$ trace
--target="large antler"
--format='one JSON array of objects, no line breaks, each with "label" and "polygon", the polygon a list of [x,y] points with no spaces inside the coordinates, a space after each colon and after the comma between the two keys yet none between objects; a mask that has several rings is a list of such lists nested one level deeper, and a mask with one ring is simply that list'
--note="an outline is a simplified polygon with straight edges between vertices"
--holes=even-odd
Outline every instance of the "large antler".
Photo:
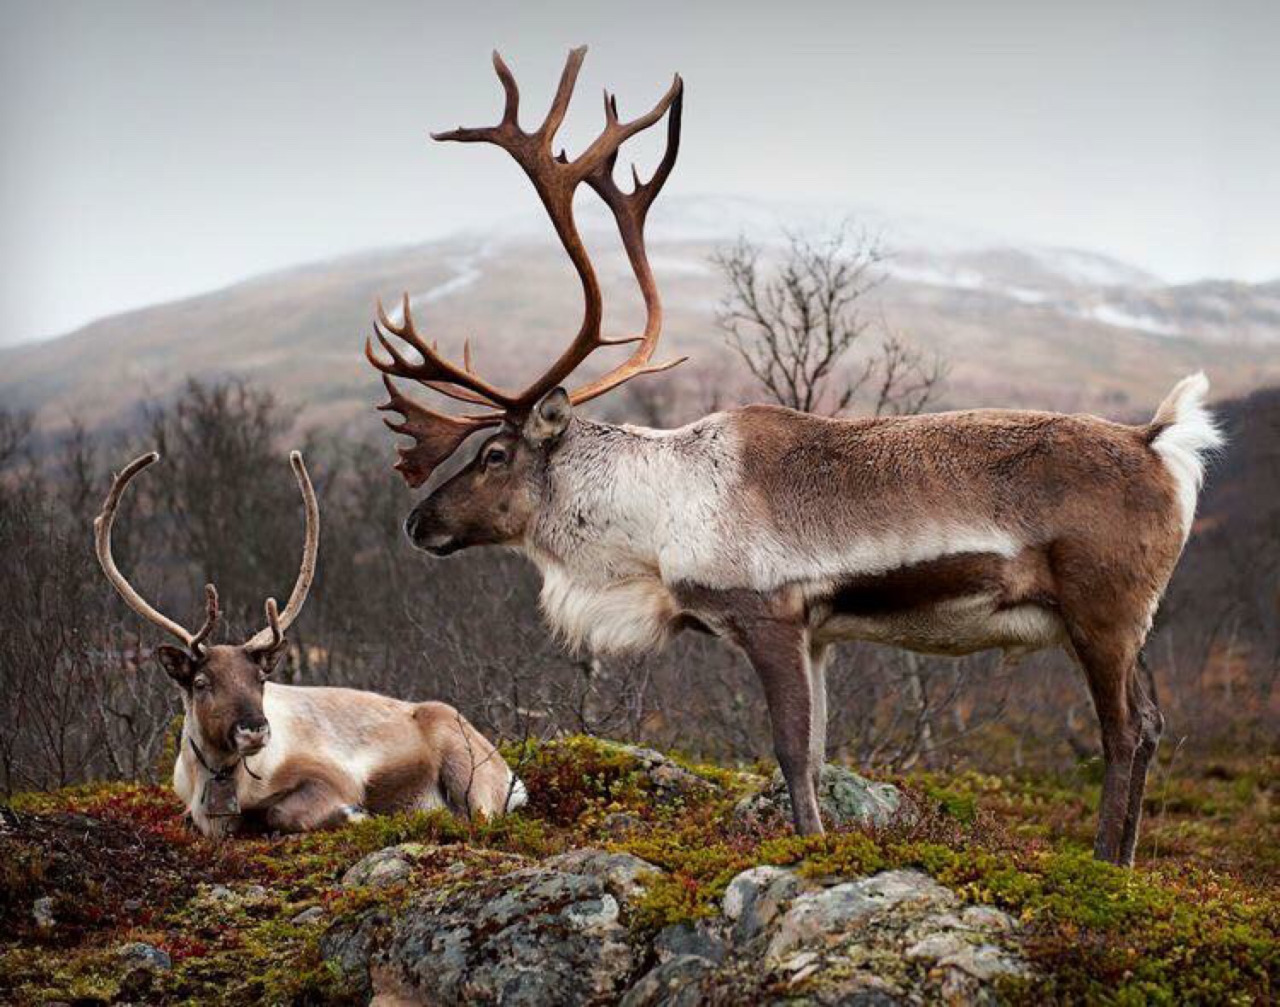
[{"label": "large antler", "polygon": [[300,452],[295,450],[290,453],[290,462],[304,503],[305,517],[305,535],[302,561],[294,587],[284,610],[275,618],[275,600],[268,598],[267,609],[269,625],[245,642],[244,647],[248,652],[270,649],[277,645],[304,605],[314,576],[319,540],[319,516],[316,496]]},{"label": "large antler", "polygon": [[[501,121],[492,127],[462,128],[432,135],[436,140],[491,143],[507,151],[528,175],[581,282],[584,301],[583,319],[575,338],[556,361],[524,390],[514,394],[494,387],[475,374],[467,342],[462,367],[448,361],[416,332],[406,294],[400,323],[392,323],[380,305],[374,335],[392,359],[384,362],[374,352],[371,338],[366,344],[366,356],[383,374],[391,400],[379,408],[402,413],[404,423],[386,422],[391,429],[414,437],[415,446],[401,449],[398,467],[410,485],[417,486],[475,430],[500,423],[505,417],[522,418],[545,394],[562,383],[598,347],[635,342],[637,346],[628,359],[598,379],[569,393],[573,403],[585,402],[639,375],[669,369],[685,358],[657,365],[649,364],[661,332],[662,305],[645,251],[643,230],[647,212],[673,168],[679,147],[683,86],[678,74],[667,92],[650,111],[628,122],[619,120],[615,96],[605,95],[605,128],[578,158],[552,154],[555,135],[564,120],[586,49],[571,50],[548,112],[538,129],[526,133],[519,124],[519,90],[511,71],[495,50],[492,61],[506,98]],[[603,305],[599,281],[577,227],[572,206],[575,189],[585,180],[611,209],[647,308],[643,335],[624,338],[605,338],[601,332]],[[635,176],[635,190],[625,195],[611,177],[619,149],[626,140],[659,121],[668,114],[667,146],[657,171],[647,184]],[[400,394],[386,375],[414,379],[437,392],[466,403],[491,407],[498,411],[458,418],[435,412]],[[421,364],[407,359],[387,338],[389,333],[409,344],[421,358]]]},{"label": "large antler", "polygon": [[130,607],[141,616],[177,638],[194,654],[199,654],[219,619],[217,591],[211,583],[206,585],[206,616],[201,628],[194,634],[158,611],[142,598],[117,568],[112,554],[111,535],[116,510],[129,483],[136,475],[159,459],[158,452],[150,452],[137,458],[116,476],[99,514],[94,521],[96,554],[105,575]]}]

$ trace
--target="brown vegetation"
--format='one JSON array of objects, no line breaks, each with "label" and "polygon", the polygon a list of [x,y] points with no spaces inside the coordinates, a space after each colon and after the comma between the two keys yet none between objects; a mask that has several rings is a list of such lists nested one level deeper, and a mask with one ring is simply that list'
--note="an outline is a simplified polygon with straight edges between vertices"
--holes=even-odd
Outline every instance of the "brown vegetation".
[{"label": "brown vegetation", "polygon": [[[765,756],[765,710],[758,686],[742,658],[715,642],[686,634],[663,654],[636,662],[572,660],[554,645],[538,618],[535,573],[517,558],[499,551],[440,563],[413,558],[399,528],[411,496],[386,469],[384,446],[288,436],[290,411],[261,391],[239,385],[195,386],[176,404],[154,406],[144,428],[128,439],[94,438],[81,429],[38,458],[20,420],[7,417],[4,429],[17,431],[0,478],[0,684],[0,789],[11,792],[99,779],[151,779],[176,705],[151,657],[156,636],[120,603],[95,567],[89,527],[114,468],[145,447],[165,454],[166,479],[139,486],[115,545],[122,569],[167,612],[195,614],[202,603],[192,585],[219,583],[229,635],[257,628],[261,597],[286,593],[302,537],[289,480],[258,475],[278,471],[290,447],[305,447],[316,479],[325,529],[312,605],[298,623],[282,681],[367,687],[405,698],[451,701],[492,738],[546,737],[565,731],[610,733],[726,760]],[[1231,448],[1210,478],[1200,522],[1158,620],[1149,653],[1168,718],[1175,774],[1221,752],[1275,748],[1280,720],[1280,615],[1275,600],[1280,564],[1279,394],[1272,391],[1224,408]],[[1094,756],[1096,739],[1088,696],[1067,661],[1041,655],[1010,671],[989,654],[954,662],[852,644],[831,669],[832,756],[858,765],[1060,769]]]}]

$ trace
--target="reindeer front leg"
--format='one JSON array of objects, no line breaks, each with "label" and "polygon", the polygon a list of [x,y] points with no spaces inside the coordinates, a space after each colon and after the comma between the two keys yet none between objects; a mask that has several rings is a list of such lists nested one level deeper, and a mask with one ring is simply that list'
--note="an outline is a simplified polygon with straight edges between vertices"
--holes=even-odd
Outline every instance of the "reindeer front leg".
[{"label": "reindeer front leg", "polygon": [[266,832],[298,833],[333,828],[365,817],[364,813],[324,780],[312,778],[301,781],[266,807],[259,809],[259,818]]},{"label": "reindeer front leg", "polygon": [[814,762],[814,708],[808,635],[803,625],[763,618],[736,627],[735,638],[750,660],[763,685],[771,719],[775,752],[792,801],[795,828],[800,835],[815,835],[823,832],[815,791],[815,777],[821,765]]}]

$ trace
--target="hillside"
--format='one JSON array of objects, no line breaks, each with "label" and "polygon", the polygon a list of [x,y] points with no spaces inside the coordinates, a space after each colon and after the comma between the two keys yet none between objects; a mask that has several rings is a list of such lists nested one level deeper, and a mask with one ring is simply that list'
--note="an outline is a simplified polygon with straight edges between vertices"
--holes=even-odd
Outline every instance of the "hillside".
[{"label": "hillside", "polygon": [[[951,361],[946,405],[1030,405],[1128,415],[1150,408],[1179,375],[1204,366],[1210,370],[1218,397],[1280,382],[1280,285],[1208,282],[1167,287],[1134,267],[1088,252],[1026,246],[920,221],[890,219],[871,212],[686,196],[655,208],[650,250],[668,308],[667,351],[693,355],[692,367],[721,376],[723,404],[754,395],[732,368],[725,370],[713,312],[723,289],[707,258],[716,247],[744,232],[762,240],[776,238],[782,225],[814,229],[846,216],[873,233],[892,254],[869,313]],[[301,424],[357,431],[376,429],[369,405],[380,395],[377,381],[359,352],[378,296],[392,304],[405,289],[413,295],[419,326],[456,352],[463,335],[472,335],[480,368],[500,380],[518,381],[551,357],[574,327],[580,310],[575,280],[540,219],[523,215],[498,235],[469,235],[305,265],[207,294],[102,320],[52,341],[0,350],[0,399],[6,406],[37,410],[42,429],[59,430],[73,417],[107,428],[130,423],[141,399],[170,396],[188,376],[243,376],[269,386],[297,408]],[[638,300],[620,252],[613,248],[598,213],[585,211],[585,229],[596,246],[608,305],[607,324],[614,331],[635,322]]]},{"label": "hillside", "polygon": [[824,772],[824,810],[835,827],[824,837],[797,839],[779,817],[783,811],[758,773],[694,764],[656,752],[579,736],[509,747],[505,753],[529,785],[530,805],[509,818],[464,824],[443,812],[369,819],[329,833],[212,843],[184,828],[174,797],[158,787],[118,785],[22,796],[0,809],[0,998],[12,1003],[367,1003],[624,1004],[630,1007],[703,1003],[1271,1003],[1280,980],[1280,908],[1275,887],[1274,775],[1265,763],[1243,772],[1230,767],[1157,789],[1138,870],[1096,863],[1086,849],[1098,789],[1086,774],[1040,780],[922,774],[874,785],[834,766]]}]

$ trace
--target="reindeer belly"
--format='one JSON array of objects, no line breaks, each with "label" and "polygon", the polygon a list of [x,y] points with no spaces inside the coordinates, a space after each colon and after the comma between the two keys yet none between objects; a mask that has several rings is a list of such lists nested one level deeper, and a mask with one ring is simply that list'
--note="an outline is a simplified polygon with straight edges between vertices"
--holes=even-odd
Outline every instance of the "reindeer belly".
[{"label": "reindeer belly", "polygon": [[958,553],[880,573],[855,575],[840,583],[812,608],[815,637],[820,643],[852,638],[890,644],[925,653],[960,655],[997,647],[1022,654],[1058,644],[1063,638],[1064,626],[1056,611],[1047,561],[1041,552],[1026,550],[1011,558],[995,553]]},{"label": "reindeer belly", "polygon": [[1057,644],[1063,639],[1063,626],[1056,614],[1034,605],[1000,607],[997,598],[991,595],[978,595],[953,600],[897,614],[878,616],[832,616],[815,630],[815,640],[824,643],[844,639],[857,639],[888,644],[923,653],[949,655],[962,655],[997,647],[1015,653],[1027,653]]}]

